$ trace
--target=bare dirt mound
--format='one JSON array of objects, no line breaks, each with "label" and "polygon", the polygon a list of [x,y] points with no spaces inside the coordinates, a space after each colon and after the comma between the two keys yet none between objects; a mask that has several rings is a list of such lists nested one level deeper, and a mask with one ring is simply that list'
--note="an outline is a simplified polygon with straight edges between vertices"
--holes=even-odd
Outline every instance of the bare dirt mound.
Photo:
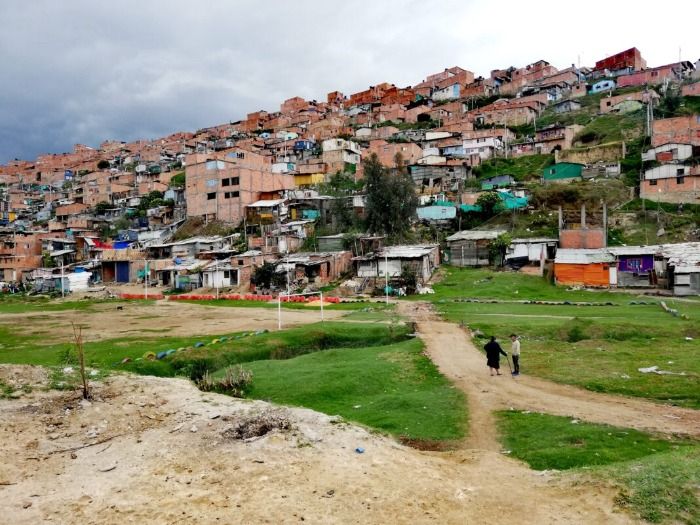
[{"label": "bare dirt mound", "polygon": [[317,523],[630,523],[628,516],[612,511],[612,489],[580,483],[570,478],[527,470],[515,461],[496,453],[483,456],[469,451],[445,454],[420,452],[333,417],[302,409],[281,409],[262,402],[250,402],[198,391],[191,383],[183,380],[117,375],[95,386],[96,400],[82,403],[76,393],[34,391],[18,399],[0,401],[0,513],[5,524],[235,523]]}]

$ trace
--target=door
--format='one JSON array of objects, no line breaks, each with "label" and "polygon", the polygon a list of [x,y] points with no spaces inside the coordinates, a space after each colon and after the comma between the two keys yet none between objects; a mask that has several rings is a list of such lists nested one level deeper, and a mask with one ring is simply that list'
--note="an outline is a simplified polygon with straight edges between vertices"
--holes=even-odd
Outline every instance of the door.
[{"label": "door", "polygon": [[122,283],[129,283],[129,261],[124,261],[122,262],[116,262],[116,281]]},{"label": "door", "polygon": [[616,287],[618,283],[618,271],[617,267],[613,266],[609,266],[609,280],[610,286]]}]

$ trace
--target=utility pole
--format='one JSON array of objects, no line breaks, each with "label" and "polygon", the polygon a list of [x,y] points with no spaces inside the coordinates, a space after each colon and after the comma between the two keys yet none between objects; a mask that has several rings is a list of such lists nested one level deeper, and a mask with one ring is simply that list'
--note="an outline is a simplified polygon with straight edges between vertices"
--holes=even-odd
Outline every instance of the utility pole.
[{"label": "utility pole", "polygon": [[388,254],[385,248],[385,301],[388,306],[389,302],[389,292],[388,271]]},{"label": "utility pole", "polygon": [[64,265],[62,261],[61,268],[61,292],[62,298],[65,298],[65,294],[64,277]]},{"label": "utility pole", "polygon": [[144,273],[144,288],[145,292],[144,293],[145,299],[148,299],[148,260],[145,260]]}]

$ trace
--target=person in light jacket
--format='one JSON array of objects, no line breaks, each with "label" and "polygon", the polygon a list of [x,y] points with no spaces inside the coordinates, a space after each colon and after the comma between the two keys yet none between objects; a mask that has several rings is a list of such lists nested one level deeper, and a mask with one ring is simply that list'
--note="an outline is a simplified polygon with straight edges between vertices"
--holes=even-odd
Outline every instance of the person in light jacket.
[{"label": "person in light jacket", "polygon": [[513,375],[518,376],[520,373],[519,361],[520,353],[520,340],[516,334],[510,334],[511,342],[511,353],[513,364]]}]

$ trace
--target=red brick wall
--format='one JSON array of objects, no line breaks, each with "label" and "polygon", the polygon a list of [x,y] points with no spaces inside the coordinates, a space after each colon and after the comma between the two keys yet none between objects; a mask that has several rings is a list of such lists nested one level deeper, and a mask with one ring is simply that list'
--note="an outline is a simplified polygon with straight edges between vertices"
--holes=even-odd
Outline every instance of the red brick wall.
[{"label": "red brick wall", "polygon": [[601,248],[607,246],[604,229],[575,229],[573,230],[561,230],[559,236],[561,248],[569,248],[573,249],[588,248]]}]

